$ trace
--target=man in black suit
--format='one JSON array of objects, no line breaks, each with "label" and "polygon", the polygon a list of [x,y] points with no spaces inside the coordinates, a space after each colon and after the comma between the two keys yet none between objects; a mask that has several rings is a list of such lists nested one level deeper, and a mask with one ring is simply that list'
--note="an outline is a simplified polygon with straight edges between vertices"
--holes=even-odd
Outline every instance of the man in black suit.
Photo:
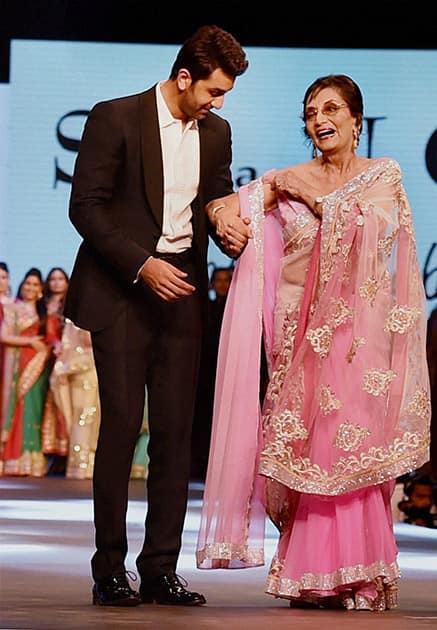
[{"label": "man in black suit", "polygon": [[[70,219],[83,239],[75,263],[66,300],[65,315],[80,327],[91,331],[98,377],[101,408],[101,424],[95,460],[93,487],[96,550],[91,560],[94,604],[129,607],[144,602],[187,605],[205,604],[204,595],[188,590],[176,571],[187,502],[192,421],[202,329],[208,294],[207,249],[210,227],[203,207],[211,200],[232,192],[231,166],[231,130],[228,122],[210,111],[223,106],[224,97],[248,66],[245,53],[233,36],[214,25],[199,28],[180,48],[169,77],[143,93],[95,104],[88,117],[75,166],[70,203]],[[132,589],[126,576],[125,558],[127,554],[126,517],[130,468],[142,421],[146,386],[150,435],[145,538],[136,562],[141,581],[139,593]],[[248,226],[238,218],[219,244],[230,257],[240,255],[250,235]]]}]

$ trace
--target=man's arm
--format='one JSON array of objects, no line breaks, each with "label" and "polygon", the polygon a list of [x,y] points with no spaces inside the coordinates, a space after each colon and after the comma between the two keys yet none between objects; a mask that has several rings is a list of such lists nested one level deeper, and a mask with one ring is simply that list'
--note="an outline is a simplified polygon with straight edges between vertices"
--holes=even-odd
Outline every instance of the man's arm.
[{"label": "man's arm", "polygon": [[69,210],[69,217],[76,229],[86,242],[90,244],[94,250],[128,282],[133,282],[140,267],[151,253],[147,251],[130,238],[118,224],[113,221],[109,209],[120,170],[124,166],[125,151],[122,133],[111,103],[99,103],[92,108],[86,123],[75,165]]},{"label": "man's arm", "polygon": [[[208,203],[205,208],[209,221],[214,227],[223,249],[227,255],[234,258],[238,257],[244,249],[249,239],[253,237],[249,217],[241,218],[238,191],[229,195],[215,199]],[[269,183],[264,183],[264,204],[266,212],[272,210],[277,206],[276,195]]]}]

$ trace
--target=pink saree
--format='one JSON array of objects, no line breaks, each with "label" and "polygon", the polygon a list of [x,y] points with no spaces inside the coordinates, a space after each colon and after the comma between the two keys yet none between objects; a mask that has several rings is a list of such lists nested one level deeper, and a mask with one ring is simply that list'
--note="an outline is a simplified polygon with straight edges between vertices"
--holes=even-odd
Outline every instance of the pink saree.
[{"label": "pink saree", "polygon": [[[325,198],[321,225],[305,205],[284,199],[273,213],[264,216],[261,181],[256,180],[239,190],[241,214],[251,216],[255,235],[237,264],[227,302],[220,343],[212,439],[197,552],[198,568],[230,568],[262,565],[265,512],[280,530],[279,544],[269,572],[266,591],[272,595],[298,601],[315,601],[341,595],[344,607],[382,609],[396,605],[397,551],[391,519],[390,496],[396,477],[428,461],[430,412],[429,381],[425,350],[426,319],[425,298],[416,253],[411,213],[397,161],[382,158]],[[259,400],[259,366],[262,335],[265,343],[270,378],[262,411]]]}]

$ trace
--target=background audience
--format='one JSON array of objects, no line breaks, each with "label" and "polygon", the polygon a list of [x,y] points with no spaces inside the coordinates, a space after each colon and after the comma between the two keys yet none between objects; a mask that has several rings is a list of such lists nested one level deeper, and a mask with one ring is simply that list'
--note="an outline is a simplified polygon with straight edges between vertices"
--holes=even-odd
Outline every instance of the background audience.
[{"label": "background audience", "polygon": [[1,467],[4,475],[28,475],[38,477],[45,475],[47,464],[41,445],[41,427],[43,411],[49,386],[49,380],[54,357],[53,347],[60,339],[59,318],[48,314],[42,292],[43,282],[40,270],[32,267],[25,275],[19,287],[16,300],[4,306],[4,313],[1,329],[1,339],[4,349],[4,387],[3,391],[5,416],[2,421],[1,448]]},{"label": "background audience", "polygon": [[[9,268],[6,262],[0,262],[0,327],[3,320],[4,306],[5,305],[14,301],[10,293],[10,285]],[[0,342],[0,424],[5,415],[5,410],[3,410],[3,397],[4,377],[3,368],[4,364],[3,353],[4,344]],[[1,423],[0,425],[0,432],[1,430]]]}]

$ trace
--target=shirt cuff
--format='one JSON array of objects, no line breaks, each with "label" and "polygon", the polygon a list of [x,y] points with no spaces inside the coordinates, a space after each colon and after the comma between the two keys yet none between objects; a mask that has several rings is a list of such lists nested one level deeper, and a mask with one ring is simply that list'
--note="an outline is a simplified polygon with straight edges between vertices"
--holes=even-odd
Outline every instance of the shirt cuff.
[{"label": "shirt cuff", "polygon": [[133,283],[135,284],[138,283],[141,278],[141,273],[143,269],[146,265],[153,257],[151,256],[149,256],[143,264],[138,271],[135,279]]}]

